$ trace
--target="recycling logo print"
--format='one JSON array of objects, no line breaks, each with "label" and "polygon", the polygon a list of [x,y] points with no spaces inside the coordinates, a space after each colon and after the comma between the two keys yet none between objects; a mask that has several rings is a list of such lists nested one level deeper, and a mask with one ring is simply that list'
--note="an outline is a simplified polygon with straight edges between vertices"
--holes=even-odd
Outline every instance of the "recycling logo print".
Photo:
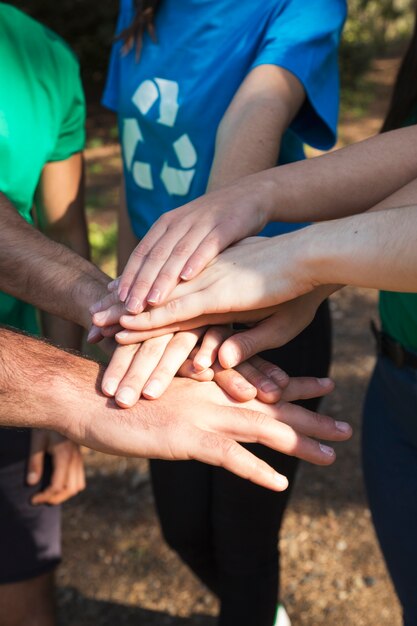
[{"label": "recycling logo print", "polygon": [[[147,115],[151,108],[158,102],[159,113],[158,124],[169,127],[174,127],[179,108],[178,101],[179,87],[177,82],[159,78],[151,80],[146,80],[139,85],[132,98],[133,102],[143,116]],[[182,134],[173,142],[172,146],[180,167],[171,167],[165,159],[159,176],[169,195],[184,196],[188,194],[196,170],[197,154],[188,134]],[[123,120],[122,141],[126,166],[136,183],[141,189],[154,190],[154,181],[151,167],[149,163],[134,158],[138,144],[145,142],[138,120],[134,118],[128,118]]]}]

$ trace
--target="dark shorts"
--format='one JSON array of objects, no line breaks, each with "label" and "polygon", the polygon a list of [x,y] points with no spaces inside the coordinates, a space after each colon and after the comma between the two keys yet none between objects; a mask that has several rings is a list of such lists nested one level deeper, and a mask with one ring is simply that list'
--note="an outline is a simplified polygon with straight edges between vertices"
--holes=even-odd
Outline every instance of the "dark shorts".
[{"label": "dark shorts", "polygon": [[60,561],[61,553],[60,520],[60,507],[53,507],[44,505],[34,506],[30,503],[31,497],[49,483],[51,472],[50,456],[46,459],[44,476],[41,484],[34,487],[26,484],[26,471],[30,440],[30,430],[0,429],[0,584],[17,582],[33,578],[53,569]]}]

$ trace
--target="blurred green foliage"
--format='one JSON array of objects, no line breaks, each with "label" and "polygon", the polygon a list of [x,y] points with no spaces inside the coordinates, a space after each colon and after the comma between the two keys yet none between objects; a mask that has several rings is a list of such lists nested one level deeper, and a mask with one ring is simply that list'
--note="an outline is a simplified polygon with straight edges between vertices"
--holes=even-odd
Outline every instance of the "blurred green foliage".
[{"label": "blurred green foliage", "polygon": [[117,242],[117,224],[115,222],[105,227],[93,221],[89,223],[89,237],[92,253],[92,259],[95,264],[103,268],[108,262],[113,261]]},{"label": "blurred green foliage", "polygon": [[[118,8],[118,0],[23,0],[18,0],[12,3],[48,25],[66,39],[75,50],[79,57],[82,65],[87,93],[90,98],[98,97],[105,77],[109,51],[114,33]],[[348,0],[349,16],[346,24],[341,52],[342,58],[342,77],[344,83],[353,86],[367,68],[374,55],[383,53],[389,43],[407,36],[411,29],[415,0]]]},{"label": "blurred green foliage", "polygon": [[363,74],[368,68],[370,63],[375,56],[386,53],[393,43],[402,41],[408,37],[412,30],[416,1],[412,0],[348,0],[349,15],[345,26],[341,50],[341,61],[342,84],[349,89],[357,87]]}]

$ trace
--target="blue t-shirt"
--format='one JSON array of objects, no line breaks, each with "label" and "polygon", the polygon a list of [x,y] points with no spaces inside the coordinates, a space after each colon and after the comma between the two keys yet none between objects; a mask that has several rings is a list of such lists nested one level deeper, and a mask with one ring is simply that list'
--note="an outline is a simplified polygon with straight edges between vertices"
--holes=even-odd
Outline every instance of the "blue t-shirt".
[{"label": "blue t-shirt", "polygon": [[[301,81],[306,93],[306,101],[283,138],[279,164],[304,159],[303,141],[319,149],[329,149],[335,143],[339,101],[338,46],[346,12],[346,0],[265,0],[256,3],[252,0],[164,0],[156,16],[157,43],[145,34],[139,62],[133,49],[127,54],[123,54],[120,40],[113,46],[103,104],[117,112],[124,166],[127,206],[135,234],[141,238],[161,214],[188,202],[205,193],[214,154],[216,133],[221,119],[248,72],[255,67],[264,64],[277,65],[291,72]],[[130,24],[134,15],[134,3],[130,0],[122,0],[117,29],[118,33]],[[270,223],[262,234],[276,235],[301,226],[296,224]]]}]

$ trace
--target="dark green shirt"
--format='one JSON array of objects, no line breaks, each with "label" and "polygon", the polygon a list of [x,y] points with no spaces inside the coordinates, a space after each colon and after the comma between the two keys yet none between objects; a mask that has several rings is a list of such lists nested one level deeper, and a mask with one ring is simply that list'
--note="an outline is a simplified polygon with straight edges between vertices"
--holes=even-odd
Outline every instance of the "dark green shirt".
[{"label": "dark green shirt", "polygon": [[[72,52],[60,38],[48,29],[8,4],[0,3],[0,191],[6,195],[26,221],[32,222],[31,212],[42,169],[47,162],[64,160],[83,149],[85,137],[85,105],[78,64]],[[31,306],[0,292],[0,322],[31,332],[37,332],[36,312]]]}]

